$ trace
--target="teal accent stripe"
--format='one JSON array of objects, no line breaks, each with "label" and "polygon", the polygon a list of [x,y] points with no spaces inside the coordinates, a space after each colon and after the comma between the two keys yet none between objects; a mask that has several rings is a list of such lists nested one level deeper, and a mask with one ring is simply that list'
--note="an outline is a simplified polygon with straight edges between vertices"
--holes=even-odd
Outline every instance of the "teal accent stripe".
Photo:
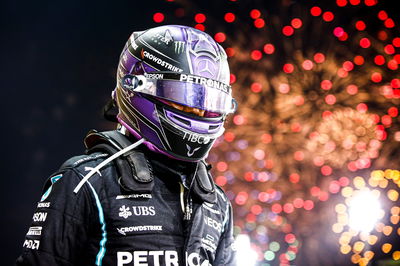
[{"label": "teal accent stripe", "polygon": [[52,188],[53,184],[57,182],[62,176],[62,174],[59,174],[61,175],[57,175],[50,178],[52,179],[50,179],[52,184],[50,186],[47,190],[42,196],[40,201],[42,202],[43,201],[48,197],[52,190]]},{"label": "teal accent stripe", "polygon": [[102,238],[100,242],[100,248],[98,253],[96,257],[96,265],[101,266],[102,264],[102,260],[104,256],[106,251],[105,244],[107,240],[106,224],[105,223],[103,209],[99,199],[98,195],[93,187],[90,182],[87,182],[89,185],[92,191],[95,198],[96,203],[98,210],[102,233]]}]

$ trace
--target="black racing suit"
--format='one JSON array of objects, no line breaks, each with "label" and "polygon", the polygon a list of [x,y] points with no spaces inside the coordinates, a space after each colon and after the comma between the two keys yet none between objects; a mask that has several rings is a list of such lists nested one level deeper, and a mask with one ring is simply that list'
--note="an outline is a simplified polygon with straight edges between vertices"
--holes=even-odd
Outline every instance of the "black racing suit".
[{"label": "black racing suit", "polygon": [[230,203],[223,191],[212,183],[214,190],[208,193],[202,190],[203,184],[196,179],[202,178],[197,175],[193,178],[194,163],[182,163],[148,151],[142,151],[151,169],[150,173],[153,177],[151,191],[145,192],[128,192],[121,183],[120,175],[114,161],[108,164],[88,180],[76,195],[73,191],[82,178],[93,168],[110,155],[101,152],[75,157],[67,161],[55,174],[50,177],[45,185],[42,198],[38,203],[32,222],[23,245],[23,252],[17,260],[17,265],[153,265],[159,266],[194,265],[234,265],[232,222],[232,211]]}]

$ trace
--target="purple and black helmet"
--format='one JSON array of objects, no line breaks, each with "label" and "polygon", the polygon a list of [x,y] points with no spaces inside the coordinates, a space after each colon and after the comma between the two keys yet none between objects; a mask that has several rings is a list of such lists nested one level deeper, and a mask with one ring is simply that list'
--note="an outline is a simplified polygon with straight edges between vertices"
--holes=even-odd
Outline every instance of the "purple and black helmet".
[{"label": "purple and black helmet", "polygon": [[[229,84],[230,74],[226,53],[223,48],[212,39],[208,34],[190,27],[174,25],[166,25],[139,32],[134,32],[127,42],[121,54],[117,74],[117,85],[113,95],[119,110],[117,120],[132,134],[139,139],[144,138],[147,146],[152,150],[160,152],[176,159],[187,161],[198,161],[206,157],[214,142],[224,131],[223,125],[226,115],[235,111],[236,103],[231,94],[231,88]],[[204,111],[204,117],[174,108],[171,103],[186,107],[196,108]]]}]

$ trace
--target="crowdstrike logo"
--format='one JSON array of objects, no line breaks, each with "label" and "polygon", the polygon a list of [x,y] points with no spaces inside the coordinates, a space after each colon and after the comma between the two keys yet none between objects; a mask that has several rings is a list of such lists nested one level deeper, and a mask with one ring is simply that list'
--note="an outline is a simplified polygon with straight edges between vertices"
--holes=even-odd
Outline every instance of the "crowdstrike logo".
[{"label": "crowdstrike logo", "polygon": [[133,212],[131,212],[129,207],[127,207],[124,205],[119,208],[120,212],[119,213],[119,217],[122,217],[126,219],[133,214],[131,213]]},{"label": "crowdstrike logo", "polygon": [[163,67],[170,71],[175,72],[181,72],[184,70],[182,69],[177,67],[157,57],[151,53],[142,49],[141,54],[142,59],[146,58]]},{"label": "crowdstrike logo", "polygon": [[117,228],[117,230],[120,234],[125,235],[129,232],[134,232],[151,231],[162,231],[162,226],[160,225],[145,225],[141,226],[133,226]]}]

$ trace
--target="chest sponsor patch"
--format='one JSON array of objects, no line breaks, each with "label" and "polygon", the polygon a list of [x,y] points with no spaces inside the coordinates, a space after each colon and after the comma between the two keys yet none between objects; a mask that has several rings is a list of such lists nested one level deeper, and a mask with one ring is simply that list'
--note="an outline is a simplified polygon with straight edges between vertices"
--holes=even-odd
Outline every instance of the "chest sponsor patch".
[{"label": "chest sponsor patch", "polygon": [[152,231],[162,231],[162,226],[160,225],[142,225],[140,226],[133,226],[117,228],[117,230],[120,234],[125,235],[127,234],[125,233],[135,232]]},{"label": "chest sponsor patch", "polygon": [[[162,265],[173,266],[179,266],[178,253],[174,250],[161,250],[157,251],[135,251],[131,252],[123,251],[117,251],[117,265],[120,266],[126,265],[130,265],[134,266],[139,265],[145,266],[150,265],[158,266]],[[152,260],[154,264],[149,264]]]},{"label": "chest sponsor patch", "polygon": [[28,231],[27,235],[35,235],[39,236],[41,235],[42,227],[40,226],[36,226],[38,227],[30,227]]}]

